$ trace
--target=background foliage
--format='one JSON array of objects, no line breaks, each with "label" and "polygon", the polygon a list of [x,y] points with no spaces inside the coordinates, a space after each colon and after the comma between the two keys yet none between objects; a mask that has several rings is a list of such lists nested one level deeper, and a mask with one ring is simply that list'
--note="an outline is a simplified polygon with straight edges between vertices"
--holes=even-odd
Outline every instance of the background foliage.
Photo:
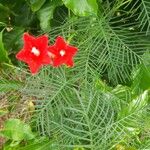
[{"label": "background foliage", "polygon": [[[2,149],[16,149],[24,150],[28,149],[47,150],[51,149],[62,150],[145,150],[150,150],[150,108],[149,104],[150,98],[149,94],[150,82],[150,2],[147,0],[67,0],[16,0],[15,2],[7,0],[0,0],[0,68],[1,72],[0,79],[0,123],[3,124],[0,132],[5,142]],[[75,67],[70,69],[65,66],[58,68],[44,67],[40,73],[34,76],[30,75],[25,65],[16,61],[15,55],[23,45],[22,40],[22,33],[29,32],[35,35],[48,34],[53,43],[56,36],[61,35],[73,45],[77,46],[79,50],[75,60]],[[12,135],[12,127],[16,121],[18,126]],[[20,130],[24,131],[26,125],[27,137]]]}]

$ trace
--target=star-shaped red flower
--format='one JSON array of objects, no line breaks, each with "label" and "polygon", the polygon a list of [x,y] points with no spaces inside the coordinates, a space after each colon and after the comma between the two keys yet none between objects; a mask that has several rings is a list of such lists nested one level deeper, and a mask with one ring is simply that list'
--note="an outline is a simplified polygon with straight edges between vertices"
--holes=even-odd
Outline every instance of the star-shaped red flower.
[{"label": "star-shaped red flower", "polygon": [[20,52],[18,52],[18,54],[16,56],[17,59],[22,61],[28,64],[31,72],[33,74],[37,73],[40,68],[44,65],[50,64],[51,63],[51,59],[48,55],[48,37],[45,35],[44,35],[37,37],[32,36],[27,33],[24,33],[23,38],[24,41],[24,45]]},{"label": "star-shaped red flower", "polygon": [[64,37],[58,36],[56,39],[55,44],[51,46],[49,46],[48,51],[49,51],[48,53],[51,58],[52,58],[53,62],[52,66],[53,65],[55,67],[57,67],[63,64],[65,64],[69,67],[72,67],[74,65],[73,58],[76,53],[78,49],[78,48],[75,47],[68,44],[63,38]]}]

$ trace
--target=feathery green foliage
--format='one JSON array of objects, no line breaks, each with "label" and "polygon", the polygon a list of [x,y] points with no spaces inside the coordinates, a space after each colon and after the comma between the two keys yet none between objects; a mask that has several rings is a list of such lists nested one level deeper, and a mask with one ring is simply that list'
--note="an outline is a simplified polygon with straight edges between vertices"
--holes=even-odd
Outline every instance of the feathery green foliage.
[{"label": "feathery green foliage", "polygon": [[[53,68],[49,66],[43,68],[40,73],[34,76],[26,75],[23,80],[24,84],[17,89],[15,84],[9,86],[19,92],[21,101],[29,99],[34,103],[35,110],[32,114],[30,122],[34,130],[37,130],[41,135],[49,137],[50,141],[54,141],[56,148],[62,150],[82,149],[93,150],[119,150],[122,148],[125,150],[129,149],[138,150],[150,149],[150,140],[149,136],[150,122],[150,107],[149,102],[150,98],[149,93],[150,86],[149,82],[150,76],[149,68],[150,56],[150,44],[149,40],[150,36],[150,25],[149,21],[150,13],[150,2],[147,0],[101,0],[97,1],[98,10],[97,14],[88,15],[84,17],[76,16],[72,13],[79,14],[74,12],[75,7],[68,10],[68,13],[63,7],[55,9],[51,22],[47,21],[48,25],[51,23],[48,34],[53,43],[56,36],[61,35],[71,44],[79,48],[78,52],[74,60],[76,65],[72,68],[68,68],[65,66],[58,68]],[[32,6],[33,11],[38,12],[44,7],[45,1],[41,1],[36,9]],[[9,83],[7,80],[3,80],[2,85]],[[2,92],[7,91],[7,88],[3,88]],[[41,35],[44,32],[40,30]]]}]

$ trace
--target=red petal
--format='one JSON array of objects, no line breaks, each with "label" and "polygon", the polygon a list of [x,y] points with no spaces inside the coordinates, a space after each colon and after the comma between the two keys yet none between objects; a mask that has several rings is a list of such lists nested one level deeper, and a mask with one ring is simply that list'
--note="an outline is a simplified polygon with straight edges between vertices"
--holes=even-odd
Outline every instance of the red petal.
[{"label": "red petal", "polygon": [[73,46],[67,45],[67,49],[66,47],[68,53],[72,55],[73,57],[77,52],[78,48],[77,48]]},{"label": "red petal", "polygon": [[36,38],[36,39],[38,42],[43,41],[48,41],[48,36],[47,35],[43,35]]},{"label": "red petal", "polygon": [[59,36],[56,38],[55,46],[56,45],[59,50],[64,49],[65,48],[67,44],[64,39],[63,37]]},{"label": "red petal", "polygon": [[59,58],[54,58],[53,60],[53,64],[52,64],[54,67],[58,67],[62,65],[64,63],[61,57],[57,57]]},{"label": "red petal", "polygon": [[37,45],[39,49],[45,51],[47,49],[48,45],[48,36],[45,35],[37,37],[35,41],[35,45]]},{"label": "red petal", "polygon": [[50,57],[47,55],[46,54],[43,58],[43,59],[42,63],[46,65],[48,64],[52,64],[52,60],[51,57]]},{"label": "red petal", "polygon": [[49,46],[48,49],[48,51],[55,55],[58,55],[58,53],[56,49],[56,46],[54,44],[53,46]]},{"label": "red petal", "polygon": [[[55,57],[53,59],[53,66],[56,67],[61,66],[59,65],[65,64],[70,67],[72,67],[74,64],[72,58],[76,53],[78,49],[79,48],[77,48],[73,46],[68,45],[63,38],[64,37],[58,36],[56,40],[56,42],[53,46],[49,46],[48,51],[55,55]],[[65,50],[66,52],[65,56],[61,57],[63,56],[60,56],[60,52],[61,50]]]},{"label": "red petal", "polygon": [[28,35],[30,34],[26,32],[26,33],[23,34],[23,40],[25,41],[29,41],[33,42],[36,38],[34,36]]},{"label": "red petal", "polygon": [[36,74],[42,66],[43,65],[38,63],[31,61],[33,62],[28,63],[30,70],[32,74]]},{"label": "red petal", "polygon": [[[32,36],[27,33],[24,33],[23,38],[24,42],[24,46],[22,50],[16,55],[16,58],[27,63],[29,66],[31,73],[33,74],[37,73],[41,66],[44,65],[50,64],[52,63],[51,59],[48,55],[48,37],[45,35],[37,37]],[[32,52],[32,48],[34,47],[36,48],[40,51],[40,55],[39,56],[35,56]]]},{"label": "red petal", "polygon": [[69,59],[66,63],[67,66],[69,67],[73,67],[74,65],[74,63],[72,59]]},{"label": "red petal", "polygon": [[26,51],[30,51],[30,50],[33,46],[33,44],[35,40],[35,38],[27,33],[24,33],[23,37],[24,43],[24,48]]},{"label": "red petal", "polygon": [[26,62],[28,62],[30,58],[27,56],[26,55],[25,50],[23,50],[19,51],[16,55],[16,58],[19,60]]}]

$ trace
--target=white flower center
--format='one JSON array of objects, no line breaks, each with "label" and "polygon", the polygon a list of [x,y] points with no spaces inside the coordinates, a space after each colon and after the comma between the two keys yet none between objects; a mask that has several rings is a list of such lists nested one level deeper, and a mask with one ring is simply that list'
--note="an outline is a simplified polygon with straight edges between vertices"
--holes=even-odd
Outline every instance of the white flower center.
[{"label": "white flower center", "polygon": [[35,47],[33,47],[31,51],[31,54],[32,52],[35,56],[39,56],[40,55],[40,51]]},{"label": "white flower center", "polygon": [[63,50],[61,50],[60,53],[61,56],[64,56],[66,52]]}]

